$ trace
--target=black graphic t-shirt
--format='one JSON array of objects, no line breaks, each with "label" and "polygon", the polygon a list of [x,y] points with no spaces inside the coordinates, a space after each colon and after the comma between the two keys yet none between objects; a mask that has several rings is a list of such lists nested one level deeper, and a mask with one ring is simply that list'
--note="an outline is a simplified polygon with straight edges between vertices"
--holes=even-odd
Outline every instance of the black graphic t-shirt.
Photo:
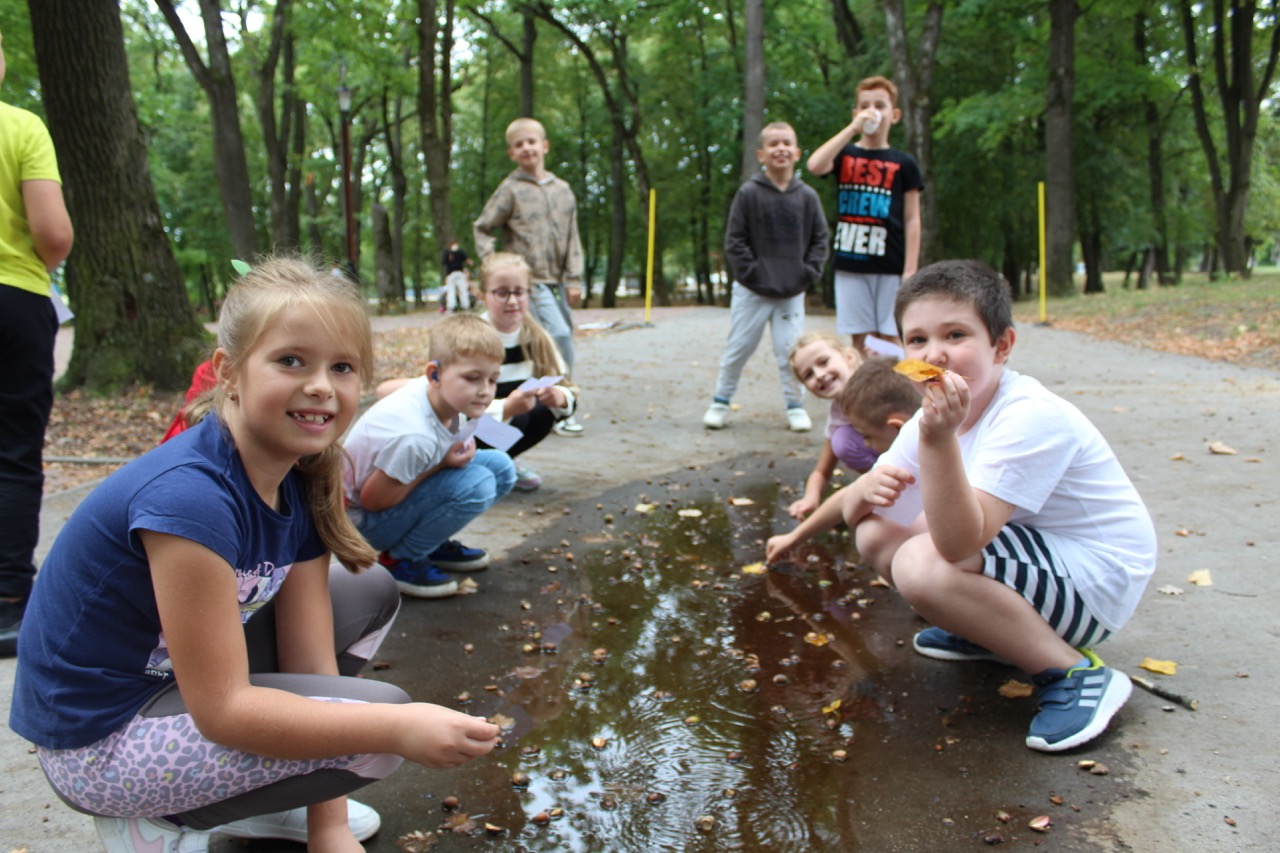
[{"label": "black graphic t-shirt", "polygon": [[905,258],[904,199],[907,192],[921,190],[924,185],[919,166],[910,154],[890,148],[872,150],[849,144],[837,155],[831,175],[838,181],[837,215],[832,248],[834,266],[838,270],[857,273],[902,275]]}]

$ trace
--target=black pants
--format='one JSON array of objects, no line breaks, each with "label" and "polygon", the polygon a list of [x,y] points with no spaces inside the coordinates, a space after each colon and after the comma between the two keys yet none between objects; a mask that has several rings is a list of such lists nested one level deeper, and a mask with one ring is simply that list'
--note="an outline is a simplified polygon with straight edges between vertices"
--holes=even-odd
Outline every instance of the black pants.
[{"label": "black pants", "polygon": [[0,384],[0,598],[27,598],[35,574],[34,553],[38,540],[43,481],[42,452],[53,399],[54,345],[57,329],[56,315],[49,296],[41,296],[0,282]]}]

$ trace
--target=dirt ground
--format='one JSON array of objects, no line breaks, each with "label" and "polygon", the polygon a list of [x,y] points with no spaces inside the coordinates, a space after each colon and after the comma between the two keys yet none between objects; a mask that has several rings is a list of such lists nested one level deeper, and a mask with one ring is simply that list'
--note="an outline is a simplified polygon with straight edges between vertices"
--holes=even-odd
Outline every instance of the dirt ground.
[{"label": "dirt ground", "polygon": [[[1273,565],[1280,540],[1280,483],[1274,475],[1275,424],[1280,415],[1280,378],[1273,372],[1102,343],[1068,331],[1022,324],[1011,364],[1074,402],[1101,427],[1147,501],[1161,537],[1161,565],[1132,624],[1102,649],[1109,663],[1135,673],[1144,657],[1178,661],[1178,675],[1150,677],[1200,702],[1194,713],[1138,690],[1099,746],[1114,753],[1116,798],[1078,832],[1054,831],[1008,849],[1164,851],[1280,850],[1280,834],[1270,817],[1280,743],[1271,687],[1280,675],[1271,601],[1280,589]],[[507,561],[499,571],[518,576],[524,555],[582,534],[582,517],[611,491],[697,468],[744,467],[746,477],[774,479],[771,459],[797,481],[821,447],[821,432],[798,435],[786,432],[775,369],[763,345],[748,366],[729,429],[710,433],[701,427],[727,328],[728,311],[718,308],[657,309],[647,321],[640,311],[579,312],[578,323],[609,322],[614,326],[581,336],[578,357],[585,436],[574,440],[552,436],[526,458],[545,478],[540,492],[509,497],[467,530],[464,537]],[[89,819],[62,806],[50,792],[27,745],[6,731],[0,734],[0,850],[27,848],[28,853],[96,848]],[[427,650],[434,639],[475,636],[484,665],[501,676],[516,663],[482,631],[494,614],[517,611],[534,578],[518,585],[483,584],[479,595],[435,605],[428,620],[411,622]],[[1071,786],[1079,755],[1029,755],[1018,732],[983,742],[993,754],[1009,753],[1010,767],[1033,762],[1046,788]],[[383,808],[386,825],[369,850],[394,852],[401,785],[422,784],[422,773],[405,771],[369,789],[367,800]],[[931,820],[940,806],[930,791],[895,789],[893,821]],[[44,508],[41,553],[90,484],[49,495]],[[0,719],[5,718],[14,663],[0,660]],[[517,849],[499,842],[462,839],[441,850]],[[418,325],[423,318],[378,318],[377,327],[388,333]],[[575,595],[574,573],[566,567],[558,576],[565,599]],[[1187,580],[1198,570],[1209,569],[1213,586],[1197,586]],[[823,404],[809,399],[808,408],[820,428],[825,413]],[[1221,442],[1235,453],[1210,453],[1211,442]],[[534,598],[534,611],[548,619],[547,603]],[[439,668],[446,681],[458,674],[453,663]],[[809,325],[830,328],[831,318],[814,317]],[[435,667],[438,654],[426,651],[423,666]]]}]

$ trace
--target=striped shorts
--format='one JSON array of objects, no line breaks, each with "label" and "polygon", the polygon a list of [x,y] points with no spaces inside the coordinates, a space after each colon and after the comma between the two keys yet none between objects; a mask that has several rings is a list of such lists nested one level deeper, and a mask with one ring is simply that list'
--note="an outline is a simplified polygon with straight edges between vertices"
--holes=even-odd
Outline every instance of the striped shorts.
[{"label": "striped shorts", "polygon": [[1052,537],[1032,528],[1008,523],[984,550],[983,574],[1000,582],[1022,595],[1050,625],[1064,641],[1076,648],[1090,648],[1106,639],[1111,633],[1093,615],[1076,589],[1059,552],[1052,547]]}]

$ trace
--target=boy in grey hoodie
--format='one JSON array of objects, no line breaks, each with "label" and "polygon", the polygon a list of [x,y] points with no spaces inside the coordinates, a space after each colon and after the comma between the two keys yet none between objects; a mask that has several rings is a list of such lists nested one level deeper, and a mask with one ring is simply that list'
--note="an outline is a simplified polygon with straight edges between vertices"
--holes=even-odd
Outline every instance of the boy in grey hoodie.
[{"label": "boy in grey hoodie", "polygon": [[724,428],[743,368],[759,344],[765,325],[769,325],[785,403],[788,428],[801,433],[813,427],[802,401],[803,390],[789,363],[790,350],[804,329],[804,296],[810,285],[820,277],[827,257],[828,231],[819,196],[794,173],[800,153],[794,129],[785,122],[772,122],[762,130],[756,157],[765,169],[744,182],[735,195],[726,231],[725,258],[733,278],[729,337],[721,363],[713,403],[702,418],[705,428]]}]

